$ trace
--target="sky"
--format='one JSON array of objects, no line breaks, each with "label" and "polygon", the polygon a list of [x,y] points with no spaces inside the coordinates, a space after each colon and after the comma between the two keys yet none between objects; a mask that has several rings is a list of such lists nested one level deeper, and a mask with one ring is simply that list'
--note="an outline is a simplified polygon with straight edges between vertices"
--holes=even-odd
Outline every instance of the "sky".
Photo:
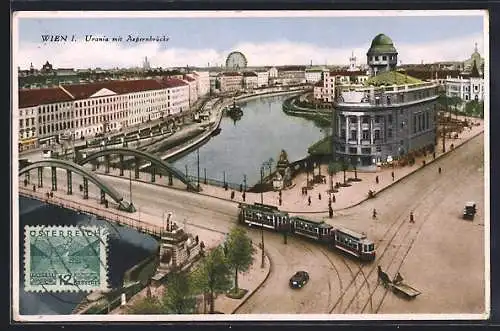
[{"label": "sky", "polygon": [[[430,12],[433,16],[419,16],[414,13],[378,12],[364,13],[362,17],[323,13],[322,16],[311,17],[311,12],[286,17],[284,13],[277,12],[265,17],[250,17],[241,13],[234,13],[234,17],[218,17],[213,14],[202,14],[206,17],[181,17],[177,14],[166,17],[132,17],[103,17],[103,13],[79,13],[70,17],[63,17],[61,13],[54,13],[50,16],[26,17],[15,17],[14,24],[17,51],[14,55],[14,62],[22,69],[28,69],[31,62],[38,69],[48,60],[56,68],[95,68],[140,67],[146,55],[152,67],[206,66],[224,64],[227,56],[231,51],[239,51],[246,55],[249,66],[303,64],[324,65],[347,65],[352,52],[359,63],[366,63],[366,53],[374,37],[381,32],[393,39],[401,63],[430,63],[438,61],[462,61],[470,57],[476,42],[480,53],[484,56],[484,18],[481,11],[472,16],[469,11],[468,16],[461,12],[445,15]],[[149,42],[134,42],[126,41],[128,35],[135,37],[166,36],[169,41]],[[88,35],[111,38],[121,36],[124,41],[94,42],[84,40]],[[68,35],[68,42],[43,42],[42,35]],[[76,41],[70,41],[74,35]]]}]

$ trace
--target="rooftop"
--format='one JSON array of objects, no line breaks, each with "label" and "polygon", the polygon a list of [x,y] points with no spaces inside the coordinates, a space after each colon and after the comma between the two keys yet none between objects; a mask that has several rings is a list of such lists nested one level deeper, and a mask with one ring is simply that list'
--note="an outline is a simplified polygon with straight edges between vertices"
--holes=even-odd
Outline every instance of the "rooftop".
[{"label": "rooftop", "polygon": [[370,86],[390,86],[395,85],[414,84],[423,83],[423,81],[407,74],[396,71],[390,71],[388,72],[384,72],[377,75],[371,77],[366,81],[365,85]]}]

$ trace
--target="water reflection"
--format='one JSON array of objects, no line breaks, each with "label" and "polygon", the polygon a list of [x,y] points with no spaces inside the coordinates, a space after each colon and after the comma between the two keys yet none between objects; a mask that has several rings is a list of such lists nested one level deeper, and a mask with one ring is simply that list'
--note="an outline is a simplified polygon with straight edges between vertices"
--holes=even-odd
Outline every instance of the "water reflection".
[{"label": "water reflection", "polygon": [[[120,226],[69,210],[46,204],[36,200],[20,197],[19,202],[20,213],[19,228],[20,247],[19,266],[22,271],[24,264],[24,225],[91,225],[107,227],[110,234],[109,239],[108,264],[109,268],[108,281],[111,287],[115,288],[122,285],[124,272],[156,251],[158,243],[152,237],[139,233],[129,228]],[[24,273],[20,272],[19,278],[20,284],[19,294],[20,313],[24,315],[41,314],[69,314],[87,294],[81,293],[36,293],[24,291]]]},{"label": "water reflection", "polygon": [[[199,149],[200,167],[200,177],[204,176],[205,169],[208,178],[223,181],[225,175],[227,182],[238,184],[243,183],[243,176],[247,174],[247,185],[251,186],[259,181],[262,162],[271,158],[277,159],[282,148],[288,153],[288,160],[294,161],[307,156],[307,148],[311,145],[325,136],[328,130],[323,130],[311,120],[287,115],[282,111],[282,101],[289,96],[274,96],[250,100],[240,104],[244,115],[237,121],[225,116],[221,122],[222,133],[214,137]],[[176,167],[184,172],[187,165],[189,175],[197,176],[197,162],[196,151],[192,151],[188,154],[181,156],[176,159],[170,160]]]}]

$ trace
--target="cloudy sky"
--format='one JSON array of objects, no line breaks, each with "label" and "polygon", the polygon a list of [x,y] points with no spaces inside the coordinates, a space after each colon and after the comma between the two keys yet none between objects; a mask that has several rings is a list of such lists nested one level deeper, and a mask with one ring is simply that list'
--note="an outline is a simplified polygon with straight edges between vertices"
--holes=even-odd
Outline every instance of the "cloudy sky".
[{"label": "cloudy sky", "polygon": [[[14,24],[15,53],[14,58],[15,64],[25,70],[32,63],[38,69],[48,60],[57,68],[104,68],[141,66],[146,55],[153,67],[222,65],[229,53],[236,50],[246,54],[249,66],[270,65],[307,64],[312,63],[316,65],[347,64],[352,51],[358,59],[358,63],[366,63],[366,53],[374,36],[382,32],[390,37],[399,53],[398,58],[403,63],[413,63],[462,60],[469,58],[477,42],[479,52],[484,55],[485,38],[483,13],[478,11],[457,12],[353,12],[340,14],[335,12],[271,13],[252,13],[222,13],[223,17],[200,12],[197,17],[178,17],[196,15],[192,13],[155,13],[155,17],[147,17],[139,12],[128,18],[122,13],[107,14],[85,13],[57,14],[34,14],[30,17],[16,17]],[[128,35],[135,37],[168,37],[168,41],[139,43],[126,41]],[[43,42],[42,35],[68,35],[68,42]],[[96,37],[122,37],[124,41],[94,42],[84,40],[89,35]]]}]

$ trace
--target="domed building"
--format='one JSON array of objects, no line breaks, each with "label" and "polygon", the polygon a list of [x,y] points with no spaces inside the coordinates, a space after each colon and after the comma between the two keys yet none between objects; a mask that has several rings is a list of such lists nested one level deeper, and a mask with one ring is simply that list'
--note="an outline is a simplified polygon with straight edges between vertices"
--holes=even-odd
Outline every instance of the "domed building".
[{"label": "domed building", "polygon": [[329,83],[333,92],[333,106],[335,110],[332,123],[334,159],[361,167],[373,167],[378,164],[391,161],[414,151],[425,149],[432,151],[436,143],[436,104],[438,96],[438,85],[433,82],[425,82],[408,75],[404,72],[396,71],[397,57],[398,53],[391,39],[383,34],[379,34],[373,40],[367,54],[370,76],[363,84],[344,83],[338,80],[333,80]]},{"label": "domed building", "polygon": [[395,69],[397,64],[397,58],[398,52],[394,46],[393,41],[389,37],[384,34],[378,34],[372,41],[371,46],[367,53],[367,63],[370,68],[370,75],[376,75],[381,72],[391,71]]},{"label": "domed building", "polygon": [[483,59],[478,51],[477,43],[475,43],[475,46],[474,51],[471,55],[470,58],[464,61],[464,72],[470,73],[471,72],[474,65],[475,63],[477,70],[481,73],[479,74],[483,74],[484,62],[484,57]]}]

